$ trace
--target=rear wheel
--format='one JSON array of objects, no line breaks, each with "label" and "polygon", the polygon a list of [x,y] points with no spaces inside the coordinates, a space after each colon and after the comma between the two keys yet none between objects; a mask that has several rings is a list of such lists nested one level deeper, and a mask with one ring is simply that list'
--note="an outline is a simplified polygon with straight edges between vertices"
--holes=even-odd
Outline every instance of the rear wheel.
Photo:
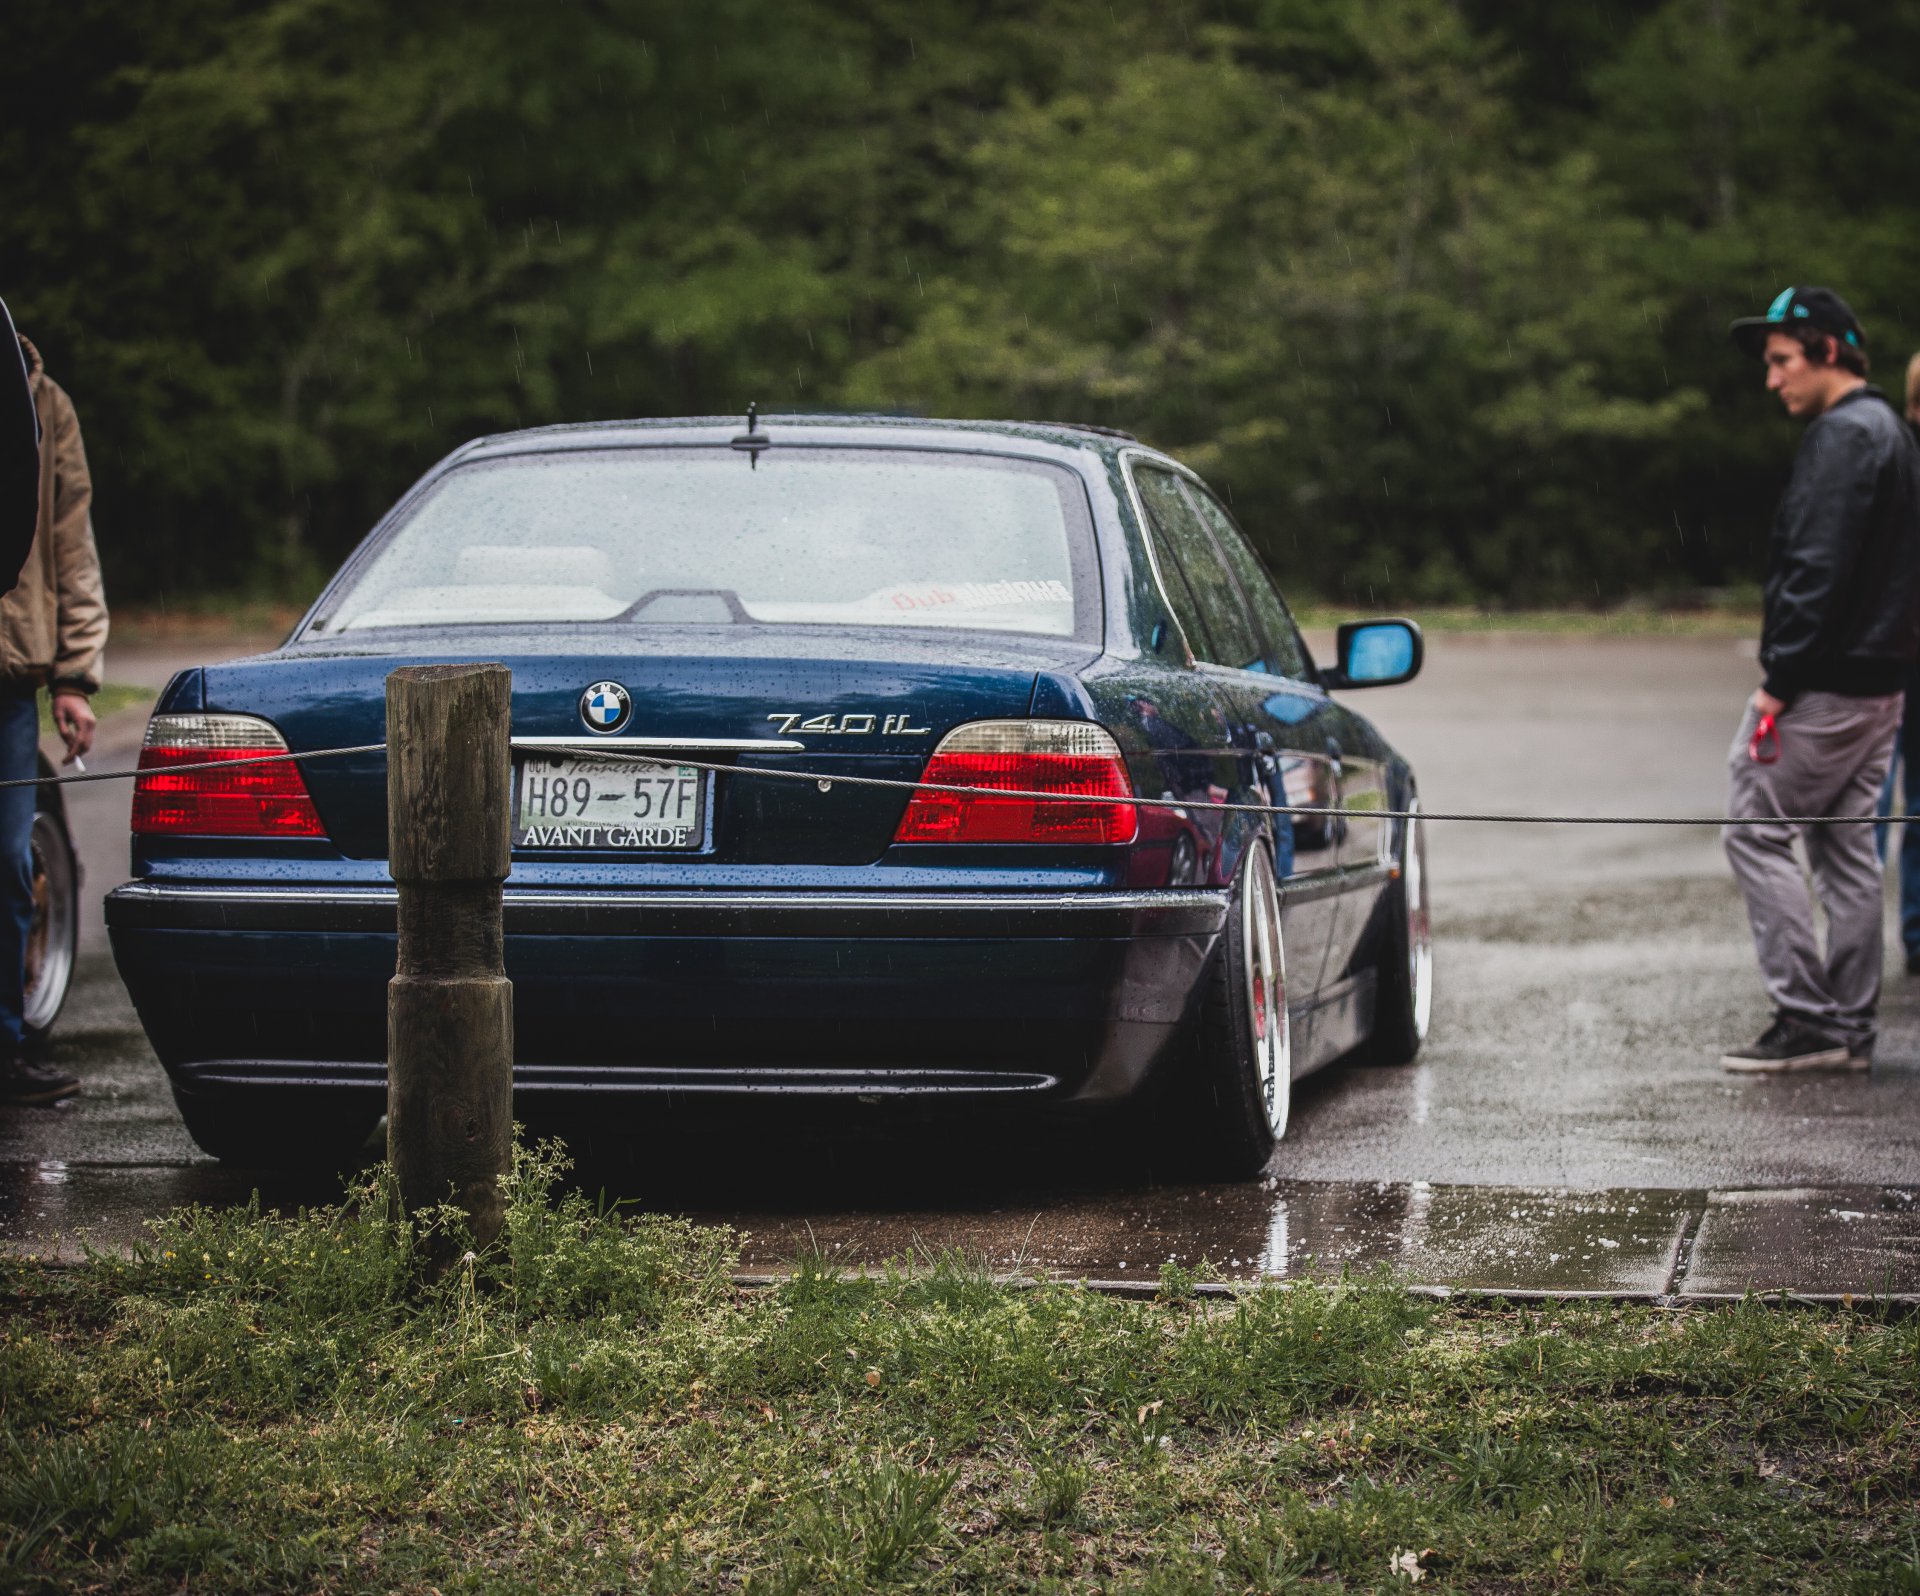
[{"label": "rear wheel", "polygon": [[269,1095],[263,1100],[232,1096],[212,1096],[186,1091],[175,1085],[172,1093],[190,1136],[202,1150],[223,1161],[252,1166],[334,1173],[356,1170],[365,1164],[364,1145],[379,1119],[380,1106],[318,1102],[308,1096]]},{"label": "rear wheel", "polygon": [[1373,1032],[1358,1054],[1363,1063],[1399,1066],[1412,1061],[1421,1048],[1429,1028],[1433,991],[1433,966],[1424,835],[1416,799],[1408,805],[1414,816],[1404,823],[1399,868],[1383,899],[1386,919],[1379,960]]},{"label": "rear wheel", "polygon": [[1262,1171],[1287,1127],[1291,1095],[1291,1054],[1284,958],[1277,889],[1270,856],[1263,842],[1252,847],[1239,876],[1222,942],[1206,980],[1189,1080],[1185,1081],[1188,1148],[1199,1173],[1213,1178],[1246,1179]]},{"label": "rear wheel", "polygon": [[30,1045],[44,1044],[66,1000],[74,972],[79,916],[79,881],[74,854],[64,821],[56,811],[42,807],[34,814],[30,836],[31,877],[34,910],[25,948],[25,978],[22,1023],[23,1039]]}]

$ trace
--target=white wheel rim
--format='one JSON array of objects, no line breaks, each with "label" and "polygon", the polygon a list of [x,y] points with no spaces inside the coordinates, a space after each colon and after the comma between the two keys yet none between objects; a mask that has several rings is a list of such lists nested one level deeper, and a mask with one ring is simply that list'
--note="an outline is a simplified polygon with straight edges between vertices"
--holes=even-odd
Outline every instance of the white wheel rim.
[{"label": "white wheel rim", "polygon": [[34,815],[30,845],[36,905],[28,940],[29,958],[38,950],[38,968],[32,970],[25,990],[22,1017],[26,1028],[39,1030],[51,1023],[61,1006],[72,975],[76,903],[71,859],[64,847],[57,823],[42,813]]},{"label": "white wheel rim", "polygon": [[1284,954],[1273,869],[1263,846],[1256,845],[1251,852],[1242,899],[1243,975],[1249,1031],[1258,1088],[1269,1128],[1276,1139],[1284,1135],[1289,1115],[1291,1092],[1290,1029],[1287,1016]]},{"label": "white wheel rim", "polygon": [[1424,829],[1418,818],[1418,800],[1411,806],[1416,816],[1407,822],[1409,828],[1403,868],[1408,921],[1407,930],[1409,988],[1412,998],[1412,1018],[1416,1036],[1424,1041],[1429,1027],[1433,994],[1432,950],[1429,903],[1424,854]]}]

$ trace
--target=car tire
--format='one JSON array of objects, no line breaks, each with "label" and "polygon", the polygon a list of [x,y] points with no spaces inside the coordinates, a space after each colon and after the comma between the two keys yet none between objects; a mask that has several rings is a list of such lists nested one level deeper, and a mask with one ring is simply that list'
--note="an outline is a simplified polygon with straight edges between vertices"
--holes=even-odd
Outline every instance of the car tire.
[{"label": "car tire", "polygon": [[1424,835],[1415,798],[1408,804],[1415,817],[1403,823],[1401,851],[1397,869],[1382,899],[1384,922],[1381,934],[1373,1030],[1355,1054],[1360,1063],[1395,1067],[1414,1061],[1429,1030],[1433,990],[1432,949]]},{"label": "car tire", "polygon": [[260,1101],[188,1092],[175,1085],[172,1093],[189,1135],[202,1150],[225,1163],[332,1174],[356,1170],[364,1165],[363,1147],[379,1119],[379,1107],[317,1105],[311,1097],[277,1094]]},{"label": "car tire", "polygon": [[45,1045],[71,988],[77,951],[80,888],[79,869],[64,819],[57,809],[43,806],[33,814],[30,843],[34,912],[25,949],[25,982],[22,1021],[23,1042],[32,1049]]},{"label": "car tire", "polygon": [[1181,1084],[1185,1098],[1185,1142],[1195,1172],[1203,1178],[1240,1180],[1260,1174],[1287,1127],[1291,1095],[1291,1047],[1286,1001],[1285,965],[1277,887],[1270,854],[1263,841],[1250,848],[1236,881],[1226,925],[1204,982],[1189,1070]]}]

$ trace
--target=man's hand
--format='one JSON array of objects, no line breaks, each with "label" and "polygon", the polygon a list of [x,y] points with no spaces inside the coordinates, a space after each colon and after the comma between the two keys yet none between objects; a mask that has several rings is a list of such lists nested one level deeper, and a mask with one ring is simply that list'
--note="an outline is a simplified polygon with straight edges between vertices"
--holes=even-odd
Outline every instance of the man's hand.
[{"label": "man's hand", "polygon": [[1778,717],[1784,712],[1787,706],[1785,702],[1769,694],[1763,689],[1755,689],[1751,703],[1759,715]]},{"label": "man's hand", "polygon": [[53,694],[51,710],[54,723],[67,748],[67,762],[70,763],[90,752],[98,723],[85,694],[67,691]]}]

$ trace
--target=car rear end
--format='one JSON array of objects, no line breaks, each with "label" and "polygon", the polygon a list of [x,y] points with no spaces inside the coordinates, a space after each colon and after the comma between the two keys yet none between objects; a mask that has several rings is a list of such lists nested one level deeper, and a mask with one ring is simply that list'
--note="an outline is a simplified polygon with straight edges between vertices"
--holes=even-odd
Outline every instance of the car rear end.
[{"label": "car rear end", "polygon": [[[507,969],[515,985],[518,1111],[623,1099],[1097,1103],[1136,1090],[1173,1032],[1224,913],[1219,893],[1129,886],[1140,827],[1119,729],[1036,703],[1036,683],[1069,683],[1102,653],[1100,557],[1094,513],[1072,455],[818,443],[744,457],[718,441],[552,448],[475,459],[433,478],[354,559],[287,647],[260,658],[183,673],[155,710],[134,815],[134,880],[110,896],[107,915],[120,970],[183,1103],[258,1107],[263,1125],[297,1105],[361,1103],[369,1125],[383,1102],[386,982],[394,967],[394,890],[386,875],[385,754],[377,749],[286,763],[246,763],[263,752],[350,749],[383,742],[384,677],[401,663],[500,658],[513,670],[514,850],[505,903]],[[1068,803],[914,790],[913,783],[1059,792]]]}]

